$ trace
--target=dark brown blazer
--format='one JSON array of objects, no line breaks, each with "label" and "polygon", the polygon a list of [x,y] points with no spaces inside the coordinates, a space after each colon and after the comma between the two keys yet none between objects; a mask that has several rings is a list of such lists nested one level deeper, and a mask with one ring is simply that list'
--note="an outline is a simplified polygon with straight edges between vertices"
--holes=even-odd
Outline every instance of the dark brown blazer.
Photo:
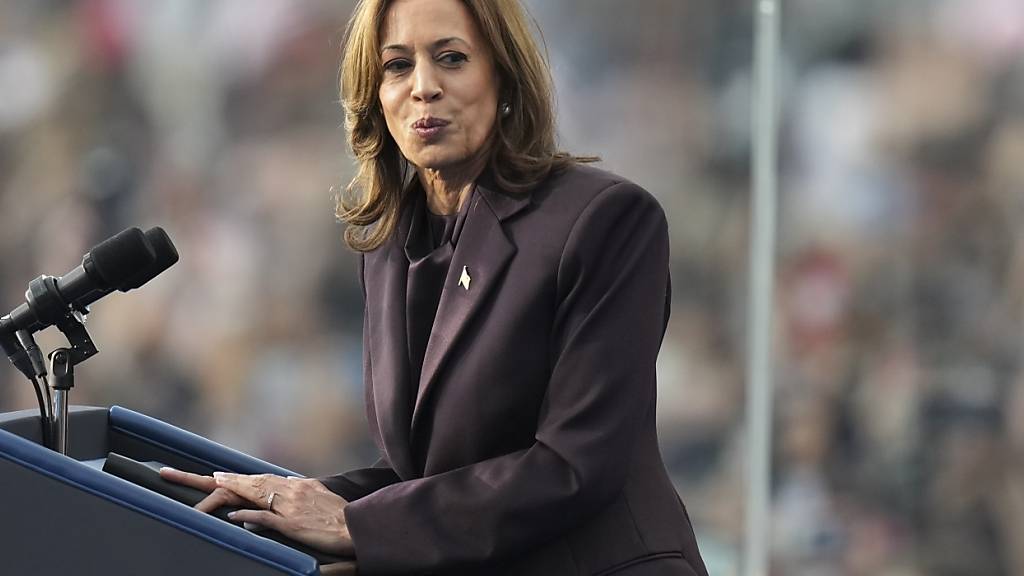
[{"label": "dark brown blazer", "polygon": [[[405,302],[408,261],[403,249],[409,223],[408,211],[391,240],[362,259],[365,298],[364,355],[367,409],[371,432],[384,457],[375,467],[321,480],[351,502],[345,511],[361,575],[410,574],[690,576],[706,574],[688,516],[663,467],[655,431],[656,360],[669,314],[668,237],[665,217],[656,200],[637,185],[593,167],[573,167],[553,176],[526,197],[507,196],[484,176],[473,194],[445,284],[418,384],[409,381]],[[468,291],[460,282],[464,268],[470,279]]]}]

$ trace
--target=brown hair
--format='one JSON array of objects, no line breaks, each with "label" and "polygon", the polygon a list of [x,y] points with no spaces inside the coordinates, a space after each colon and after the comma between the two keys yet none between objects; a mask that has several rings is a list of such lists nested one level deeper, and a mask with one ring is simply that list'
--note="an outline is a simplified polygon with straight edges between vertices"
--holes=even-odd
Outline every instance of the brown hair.
[{"label": "brown hair", "polygon": [[[347,188],[347,194],[337,196],[336,216],[349,225],[345,232],[345,241],[352,250],[364,252],[372,250],[387,240],[397,226],[410,179],[409,166],[388,130],[379,101],[382,67],[379,49],[381,28],[391,0],[360,0],[347,28],[343,60],[340,69],[340,92],[349,144],[358,164],[358,172]],[[554,171],[579,161],[591,161],[595,158],[577,158],[556,148],[552,81],[547,63],[531,34],[528,19],[518,0],[463,0],[490,46],[500,80],[499,100],[511,105],[511,113],[495,122],[488,166],[497,184],[508,193],[525,194]]]}]

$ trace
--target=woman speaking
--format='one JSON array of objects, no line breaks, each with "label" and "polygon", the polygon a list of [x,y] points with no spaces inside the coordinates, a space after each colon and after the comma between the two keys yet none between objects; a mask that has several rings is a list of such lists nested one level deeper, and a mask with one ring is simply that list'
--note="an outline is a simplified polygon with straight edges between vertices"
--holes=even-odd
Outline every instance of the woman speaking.
[{"label": "woman speaking", "polygon": [[381,458],[373,467],[319,480],[218,474],[214,479],[165,469],[164,477],[212,492],[198,507],[208,511],[227,505],[249,505],[232,518],[265,526],[324,551],[353,558],[360,574],[603,575],[646,576],[706,574],[688,516],[663,467],[655,430],[656,360],[669,315],[668,235],[664,213],[651,195],[625,179],[591,167],[556,148],[550,75],[518,0],[363,0],[350,21],[341,73],[341,93],[350,145],[359,163],[358,174],[338,207],[349,246],[362,254],[360,275],[365,297],[364,364],[367,415]]}]

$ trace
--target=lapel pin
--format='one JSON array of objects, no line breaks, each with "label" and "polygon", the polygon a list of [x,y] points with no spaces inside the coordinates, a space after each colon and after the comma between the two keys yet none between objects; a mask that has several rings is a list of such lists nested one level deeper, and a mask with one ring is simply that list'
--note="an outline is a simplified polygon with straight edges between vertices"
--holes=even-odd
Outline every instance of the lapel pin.
[{"label": "lapel pin", "polygon": [[458,285],[463,287],[467,292],[470,287],[471,278],[469,274],[466,266],[464,266],[462,270],[461,276],[458,282]]}]

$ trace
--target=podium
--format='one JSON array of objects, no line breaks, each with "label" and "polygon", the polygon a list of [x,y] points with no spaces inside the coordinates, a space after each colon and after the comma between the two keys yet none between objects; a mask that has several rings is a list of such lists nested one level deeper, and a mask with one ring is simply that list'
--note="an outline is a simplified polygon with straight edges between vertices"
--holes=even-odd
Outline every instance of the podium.
[{"label": "podium", "polygon": [[172,575],[187,574],[306,575],[321,574],[315,558],[102,471],[103,460],[112,451],[142,462],[155,462],[204,475],[218,470],[246,474],[270,473],[287,476],[297,474],[131,410],[115,406],[111,408],[72,407],[69,412],[69,435],[67,457],[41,446],[39,414],[34,410],[0,414],[0,572],[7,574],[37,574]]}]

